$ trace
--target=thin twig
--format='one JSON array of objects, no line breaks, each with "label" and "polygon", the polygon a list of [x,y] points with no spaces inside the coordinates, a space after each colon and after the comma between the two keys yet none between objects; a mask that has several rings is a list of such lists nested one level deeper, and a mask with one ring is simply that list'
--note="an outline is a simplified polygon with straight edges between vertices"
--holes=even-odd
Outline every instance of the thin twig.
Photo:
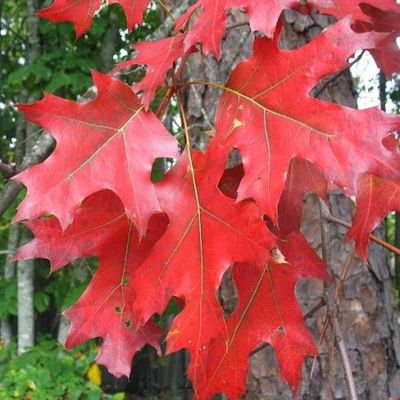
[{"label": "thin twig", "polygon": [[[195,86],[191,86],[190,88],[192,91],[197,102],[197,104],[200,109],[202,115],[208,127],[208,129],[214,129],[214,126],[211,121],[208,114],[204,108],[203,106],[203,102],[197,89]],[[191,75],[191,71],[190,66],[191,65],[187,64],[187,67],[189,75]]]},{"label": "thin twig", "polygon": [[161,120],[168,107],[169,103],[171,99],[175,94],[177,89],[177,82],[179,77],[183,71],[184,66],[185,66],[190,54],[187,52],[182,59],[180,64],[176,71],[172,73],[172,84],[173,85],[168,88],[167,92],[163,98],[155,113],[156,116]]},{"label": "thin twig", "polygon": [[157,0],[158,4],[163,8],[166,13],[172,20],[175,25],[176,23],[176,22],[175,18],[172,13],[169,9],[164,3],[162,0]]},{"label": "thin twig", "polygon": [[[30,166],[38,163],[42,161],[47,158],[54,148],[55,141],[50,135],[44,132],[38,139],[35,145],[32,149],[30,153],[24,157],[22,164],[18,167],[18,171],[22,171]],[[3,189],[0,193],[0,216],[4,214],[4,213],[15,199],[20,191],[22,190],[23,186],[20,182],[14,181],[10,181],[6,183]]]},{"label": "thin twig", "polygon": [[333,321],[334,324],[335,340],[337,346],[341,357],[344,370],[345,379],[346,381],[350,396],[350,400],[357,400],[358,398],[353,375],[350,362],[348,355],[347,349],[343,340],[342,334],[337,318],[334,318]]},{"label": "thin twig", "polygon": [[[328,313],[328,317],[332,327],[333,335],[335,342],[340,354],[344,371],[344,375],[350,398],[350,400],[357,400],[358,398],[347,350],[343,340],[341,330],[336,316],[335,297],[332,284],[324,280],[324,296]],[[330,233],[330,226],[329,222],[330,212],[328,207],[322,199],[318,198],[321,218],[320,217],[321,229],[322,251],[324,261],[327,263],[329,269],[331,269]]]},{"label": "thin twig", "polygon": [[[27,43],[27,38],[21,35],[20,33],[25,23],[26,18],[27,17],[23,18],[20,24],[20,26],[18,30],[13,29],[6,21],[7,20],[3,19],[1,24],[5,29],[10,31],[13,35],[20,39],[23,43]],[[13,46],[9,46],[7,50],[6,48],[5,54],[9,53],[8,52],[12,47]]]},{"label": "thin twig", "polygon": [[[373,241],[378,244],[391,251],[397,255],[400,256],[400,249],[394,246],[382,239],[374,235],[370,234],[369,237],[371,241]],[[331,222],[336,223],[342,226],[347,228],[351,228],[351,224],[345,221],[339,219],[331,215],[327,215],[329,216],[326,216],[327,220],[327,222]]]},{"label": "thin twig", "polygon": [[16,167],[14,163],[9,164],[3,163],[0,159],[0,172],[4,173],[5,174],[9,177],[15,175],[16,171]]},{"label": "thin twig", "polygon": [[250,26],[248,21],[238,21],[240,22],[236,22],[228,24],[227,24],[225,29],[228,30],[233,29],[239,27],[246,26]]},{"label": "thin twig", "polygon": [[9,250],[0,250],[0,255],[6,254],[7,255],[12,255],[13,253],[13,251]]},{"label": "thin twig", "polygon": [[335,303],[336,303],[342,290],[343,286],[343,284],[349,272],[356,253],[355,248],[355,244],[353,243],[343,265],[342,269],[341,270],[341,275],[338,281],[335,292]]},{"label": "thin twig", "polygon": [[309,318],[310,318],[320,309],[324,306],[325,306],[325,302],[324,298],[321,298],[320,302],[316,304],[313,308],[304,315],[303,319],[306,320]]}]

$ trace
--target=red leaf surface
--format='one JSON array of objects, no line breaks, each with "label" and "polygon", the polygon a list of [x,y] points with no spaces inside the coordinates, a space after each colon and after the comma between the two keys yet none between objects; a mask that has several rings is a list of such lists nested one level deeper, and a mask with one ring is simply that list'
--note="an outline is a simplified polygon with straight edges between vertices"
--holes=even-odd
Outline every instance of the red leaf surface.
[{"label": "red leaf surface", "polygon": [[[278,238],[284,239],[289,233],[300,231],[304,195],[309,192],[313,192],[322,198],[328,205],[328,200],[327,196],[328,186],[323,174],[318,169],[315,165],[303,159],[293,158],[289,164],[288,175],[285,184],[285,188],[279,201],[278,208],[278,226],[274,226],[273,223],[269,224],[269,228]],[[237,198],[237,190],[244,175],[243,163],[234,167],[226,169],[218,186],[223,193],[229,197],[233,198]]]},{"label": "red leaf surface", "polygon": [[400,211],[400,182],[389,182],[370,174],[362,174],[359,179],[357,198],[357,209],[352,226],[347,235],[347,240],[355,239],[357,252],[364,260],[367,260],[367,248],[370,233],[376,228],[389,211]]},{"label": "red leaf surface", "polygon": [[262,32],[268,37],[272,37],[275,31],[276,24],[283,10],[291,8],[298,11],[309,10],[300,4],[298,0],[272,0],[268,1],[260,0],[221,0],[217,1],[209,0],[200,0],[188,9],[185,14],[177,20],[177,29],[182,28],[193,14],[196,9],[201,8],[201,12],[194,25],[190,30],[185,41],[185,49],[188,49],[197,43],[201,43],[203,52],[206,54],[210,53],[220,58],[221,45],[222,37],[225,35],[227,12],[230,8],[237,7],[243,8],[248,14],[250,25],[253,31],[258,30]]},{"label": "red leaf surface", "polygon": [[281,238],[285,238],[290,232],[300,232],[304,195],[309,192],[313,192],[323,199],[328,205],[328,199],[326,194],[328,189],[326,180],[322,174],[315,165],[303,159],[293,158],[289,165],[288,174],[285,185],[285,189],[283,192],[278,205],[278,228],[272,231]]},{"label": "red leaf surface", "polygon": [[395,11],[391,9],[387,10],[383,10],[372,6],[368,4],[361,4],[360,7],[365,14],[370,17],[368,21],[358,21],[357,27],[363,31],[373,30],[379,32],[389,32],[388,36],[380,42],[376,49],[370,49],[370,53],[374,58],[379,68],[383,70],[388,79],[391,79],[393,73],[400,72],[400,50],[396,41],[400,34],[400,6],[398,3]]},{"label": "red leaf surface", "polygon": [[[262,267],[241,263],[235,264],[232,276],[238,288],[239,305],[227,321],[229,336],[228,341],[217,339],[213,341],[207,353],[202,355],[200,364],[204,366],[204,375],[194,382],[197,399],[208,399],[217,393],[224,393],[231,399],[238,399],[244,392],[248,366],[248,354],[263,341],[269,343],[275,348],[281,371],[281,378],[287,380],[295,393],[301,377],[301,367],[305,357],[317,353],[313,340],[304,323],[301,310],[297,303],[294,292],[295,285],[301,277],[314,277],[330,280],[325,263],[319,258],[301,234],[292,232],[280,246],[289,264],[267,264]],[[190,376],[192,364],[188,371]]]},{"label": "red leaf surface", "polygon": [[37,257],[50,259],[52,272],[79,257],[99,256],[99,266],[88,287],[79,300],[64,313],[71,319],[71,325],[66,344],[69,348],[95,337],[102,337],[103,341],[97,359],[98,363],[106,365],[109,371],[116,376],[129,375],[133,356],[144,344],[149,343],[158,349],[161,330],[151,322],[138,326],[133,318],[132,309],[133,297],[128,284],[135,270],[149,253],[153,245],[165,231],[167,221],[163,215],[157,215],[152,218],[146,236],[139,242],[139,236],[132,223],[127,219],[120,199],[110,191],[102,191],[88,197],[76,213],[72,223],[64,232],[55,216],[26,223],[36,238],[21,248],[15,257],[20,259]]},{"label": "red leaf surface", "polygon": [[143,15],[145,11],[149,5],[151,0],[108,0],[108,4],[120,4],[123,8],[126,16],[127,22],[127,26],[128,30],[132,30],[136,24],[141,24],[143,21]]},{"label": "red leaf surface", "polygon": [[163,180],[157,187],[157,193],[163,210],[169,217],[169,226],[167,232],[157,243],[149,256],[137,270],[131,284],[137,296],[134,306],[137,319],[143,323],[147,321],[153,313],[162,313],[172,295],[185,300],[185,307],[174,320],[167,338],[167,352],[173,352],[185,347],[189,349],[191,357],[191,378],[196,381],[196,372],[200,355],[207,352],[210,340],[214,338],[226,339],[227,333],[223,315],[223,311],[217,298],[217,293],[223,274],[233,262],[245,261],[259,266],[272,259],[270,252],[276,245],[274,236],[268,232],[257,208],[252,200],[238,203],[222,194],[216,187],[224,169],[224,159],[215,157],[217,150],[211,145],[206,153],[186,150],[178,162],[167,174]]},{"label": "red leaf surface", "polygon": [[387,32],[388,36],[377,44],[376,48],[369,49],[379,68],[381,68],[390,80],[393,72],[400,72],[400,51],[395,39],[400,36],[400,5],[394,0],[368,0],[360,2],[359,0],[316,0],[312,3],[319,8],[320,12],[332,15],[339,19],[347,15],[352,14],[355,21],[355,29],[360,32],[370,31],[383,32]]},{"label": "red leaf surface", "polygon": [[55,0],[50,6],[41,10],[37,14],[37,16],[50,20],[52,22],[72,22],[75,27],[77,37],[80,36],[90,28],[94,16],[101,6],[102,0]]},{"label": "red leaf surface", "polygon": [[[85,32],[90,28],[93,18],[101,6],[103,0],[55,0],[50,6],[41,10],[36,14],[40,17],[48,19],[52,22],[70,22],[74,24],[77,37],[81,36]],[[135,24],[140,24],[143,20],[143,14],[150,2],[150,0],[109,0],[108,4],[120,4],[124,9],[127,20],[127,24],[129,31],[133,28]]]},{"label": "red leaf surface", "polygon": [[[358,34],[350,28],[350,17],[331,26],[310,43],[296,50],[281,50],[277,44],[277,36],[272,40],[261,38],[255,40],[253,57],[241,62],[232,73],[218,107],[215,122],[217,132],[216,139],[226,148],[225,156],[234,148],[238,148],[242,155],[245,173],[238,190],[238,201],[250,197],[256,200],[262,212],[276,222],[278,202],[283,190],[290,160],[295,157],[305,159],[315,164],[324,174],[328,180],[341,187],[346,194],[355,194],[358,176],[368,171],[386,179],[400,179],[400,161],[397,152],[390,152],[381,141],[400,126],[399,116],[388,115],[375,108],[360,111],[315,99],[308,94],[321,78],[347,66],[347,59],[358,49],[372,47],[382,38],[381,34],[371,32]],[[287,93],[294,93],[289,98]]]},{"label": "red leaf surface", "polygon": [[113,70],[116,72],[135,64],[145,64],[148,68],[145,77],[134,85],[133,88],[136,92],[143,90],[142,102],[146,110],[148,109],[157,87],[163,85],[166,79],[167,73],[177,59],[184,55],[183,42],[186,34],[180,34],[153,42],[145,42],[137,43],[132,47],[141,53],[131,60],[122,62]]},{"label": "red leaf surface", "polygon": [[47,212],[56,215],[64,229],[70,223],[74,212],[85,197],[102,189],[112,189],[123,201],[128,217],[133,220],[141,237],[145,233],[148,220],[153,213],[160,210],[154,187],[151,181],[152,164],[157,157],[178,157],[178,143],[150,111],[145,112],[138,98],[127,85],[109,76],[94,72],[93,78],[99,94],[94,100],[84,103],[78,103],[47,94],[43,100],[29,105],[19,105],[30,121],[38,124],[50,132],[57,142],[57,147],[46,161],[29,169],[16,176],[17,180],[29,187],[27,196],[19,207],[16,220],[35,218]]},{"label": "red leaf surface", "polygon": [[397,11],[399,8],[399,4],[394,0],[362,0],[364,1],[356,0],[312,0],[311,2],[313,7],[318,7],[320,12],[326,14],[332,15],[339,19],[340,19],[351,14],[355,15],[355,19],[362,20],[368,17],[363,13],[362,9],[364,5],[371,6],[378,8],[382,10],[388,10]]}]

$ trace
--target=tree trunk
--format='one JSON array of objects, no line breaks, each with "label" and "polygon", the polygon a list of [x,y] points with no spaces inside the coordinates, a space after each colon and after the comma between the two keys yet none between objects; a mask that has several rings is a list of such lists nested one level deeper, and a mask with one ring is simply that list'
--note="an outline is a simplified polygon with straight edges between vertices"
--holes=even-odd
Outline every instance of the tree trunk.
[{"label": "tree trunk", "polygon": [[[77,259],[71,263],[70,268],[68,272],[70,280],[70,286],[71,291],[77,282],[82,283],[88,281],[89,277],[89,265],[87,259]],[[70,321],[67,317],[62,314],[60,314],[59,324],[58,325],[57,340],[61,345],[65,345],[65,344],[70,326]],[[62,305],[59,306],[62,307]]]},{"label": "tree trunk", "polygon": [[[8,244],[7,249],[6,260],[4,268],[4,279],[9,282],[15,275],[15,265],[8,260],[12,257],[17,249],[19,244],[19,240],[20,228],[18,224],[15,224],[10,227],[8,239]],[[10,322],[8,318],[7,319],[0,321],[0,339],[2,346],[6,347],[10,344],[12,335],[12,331]]]},{"label": "tree trunk", "polygon": [[[369,268],[354,255],[353,244],[343,245],[347,230],[337,225],[331,225],[331,246],[333,279],[338,282],[347,259],[351,264],[337,303],[337,315],[343,334],[343,340],[347,348],[359,400],[386,400],[389,396],[397,397],[400,392],[400,354],[399,329],[395,310],[396,306],[389,273],[388,256],[382,248],[372,244],[369,253]],[[303,368],[303,378],[296,399],[345,399],[349,398],[344,377],[343,368],[332,338],[332,333],[329,328],[319,348],[319,357],[307,359]],[[292,399],[292,394],[286,382],[279,381],[278,366],[273,348],[269,347],[250,358],[250,371],[248,377],[248,389],[245,399],[269,398],[274,399]],[[283,47],[292,49],[305,44],[329,24],[330,20],[326,17],[315,15],[311,18],[291,12],[286,14],[287,22],[281,40]],[[353,84],[348,74],[343,74],[336,78],[326,78],[329,83],[319,94],[319,98],[352,107],[356,106]],[[321,252],[321,240],[320,221],[316,196],[306,196],[304,204],[302,230],[314,248]],[[299,282],[296,288],[296,294],[305,314],[318,303],[323,295],[323,283],[309,278]],[[340,193],[335,192],[330,197],[333,215],[350,223],[354,212],[354,205]],[[326,311],[324,307],[307,320],[307,324],[317,344],[320,339],[326,318]],[[314,374],[310,380],[312,368]]]},{"label": "tree trunk", "polygon": [[[34,287],[35,267],[34,260],[20,260],[17,264],[18,292],[18,353],[21,354],[29,347],[33,346],[35,340],[34,307]],[[35,14],[39,8],[37,0],[27,0],[27,33],[28,43],[26,55],[26,60],[27,64],[31,63],[40,55],[41,51],[39,32],[39,22]],[[33,147],[36,141],[35,134],[38,130],[38,126],[27,123],[26,127],[25,148],[25,154],[29,152]],[[31,102],[38,99],[28,95],[28,87],[22,90],[21,96],[25,97]],[[26,242],[30,239],[30,235],[25,231],[22,235],[22,243]]]},{"label": "tree trunk", "polygon": [[[33,347],[35,338],[34,321],[34,260],[20,260],[17,264],[18,294],[18,354],[25,352],[28,347]],[[26,239],[27,235],[23,235]]]},{"label": "tree trunk", "polygon": [[[15,263],[11,263],[9,260],[15,253],[20,243],[20,234],[21,228],[19,224],[12,224],[10,227],[7,248],[8,252],[4,268],[4,279],[8,281],[15,276],[16,270]],[[23,160],[25,146],[23,145],[26,135],[26,119],[22,113],[18,113],[17,119],[15,136],[16,140],[16,146],[14,152],[14,163],[19,166]],[[7,318],[6,320],[0,322],[0,338],[2,341],[4,346],[6,346],[10,343],[12,332],[10,322]],[[1,198],[0,203],[1,205]]]}]

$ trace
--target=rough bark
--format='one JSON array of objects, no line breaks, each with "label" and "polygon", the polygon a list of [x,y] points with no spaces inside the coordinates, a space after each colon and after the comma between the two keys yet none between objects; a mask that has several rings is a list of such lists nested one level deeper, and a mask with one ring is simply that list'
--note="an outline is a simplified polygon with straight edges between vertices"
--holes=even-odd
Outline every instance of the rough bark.
[{"label": "rough bark", "polygon": [[112,69],[114,63],[113,56],[115,55],[117,48],[116,50],[117,41],[119,33],[119,27],[116,14],[114,12],[110,12],[109,17],[109,24],[105,33],[104,38],[102,43],[101,56],[102,61],[103,65],[103,71],[107,73]]},{"label": "rough bark", "polygon": [[[246,14],[238,9],[229,10],[228,17],[229,26],[240,25],[236,28],[232,29],[228,29],[227,34],[222,44],[222,53],[225,55],[218,61],[214,56],[210,55],[205,56],[200,52],[192,54],[186,66],[186,70],[182,77],[182,81],[207,81],[220,83],[224,84],[233,66],[241,59],[250,55],[251,51],[252,38],[249,27],[246,23]],[[184,91],[183,96],[185,104],[186,116],[192,141],[192,145],[196,148],[203,149],[207,146],[208,138],[204,133],[214,129],[214,116],[217,102],[221,92],[216,88],[204,85],[193,85]]]}]

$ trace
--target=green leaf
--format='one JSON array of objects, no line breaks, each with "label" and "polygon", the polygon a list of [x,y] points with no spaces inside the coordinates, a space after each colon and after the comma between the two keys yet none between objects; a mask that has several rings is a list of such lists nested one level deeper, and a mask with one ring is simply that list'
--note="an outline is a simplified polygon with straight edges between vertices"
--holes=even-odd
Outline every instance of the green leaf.
[{"label": "green leaf", "polygon": [[70,78],[64,71],[59,71],[54,73],[53,74],[49,82],[45,87],[45,91],[53,93],[54,92],[58,89],[59,89],[69,84],[71,79]]},{"label": "green leaf", "polygon": [[48,310],[50,303],[50,296],[46,293],[42,291],[36,293],[34,299],[34,303],[35,309],[39,312],[44,312]]}]

